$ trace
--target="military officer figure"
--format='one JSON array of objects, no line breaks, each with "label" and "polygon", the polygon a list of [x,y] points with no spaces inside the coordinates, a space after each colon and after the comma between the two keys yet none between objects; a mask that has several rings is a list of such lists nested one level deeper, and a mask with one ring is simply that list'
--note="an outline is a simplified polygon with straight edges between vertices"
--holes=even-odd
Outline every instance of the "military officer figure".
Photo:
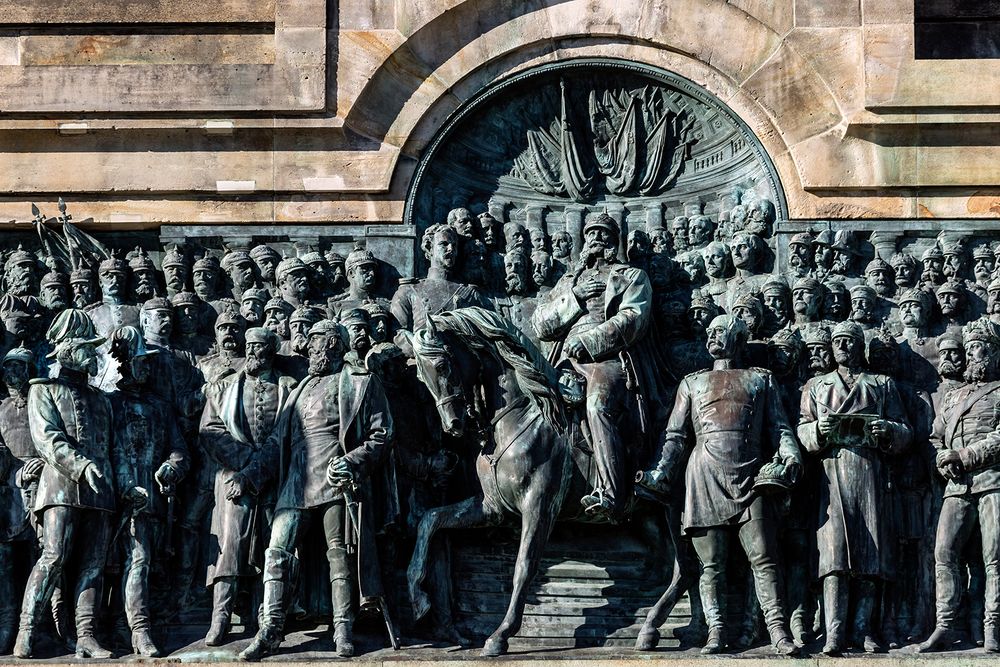
[{"label": "military officer figure", "polygon": [[994,653],[1000,651],[1000,429],[996,424],[1000,401],[1000,343],[992,326],[982,319],[965,326],[963,333],[966,363],[965,384],[949,392],[936,419],[932,441],[938,450],[936,465],[946,484],[935,540],[936,630],[918,647],[921,652],[937,651],[954,643],[965,579],[961,566],[964,547],[978,527],[981,536],[986,585],[984,629],[984,649]]},{"label": "military officer figure", "polygon": [[[760,469],[773,458],[780,462],[788,479],[794,480],[801,469],[801,452],[785,413],[775,379],[768,370],[743,367],[743,354],[749,331],[743,321],[729,315],[717,316],[708,327],[707,349],[714,359],[713,368],[686,376],[681,382],[665,434],[660,460],[648,477],[659,484],[681,483],[677,471],[687,457],[684,473],[685,494],[683,524],[702,565],[700,592],[710,633],[702,652],[708,654],[721,652],[726,645],[727,550],[732,537],[738,537],[752,568],[756,593],[775,651],[786,656],[798,653],[788,631],[783,603],[774,511],[768,499],[755,490],[754,483]],[[688,455],[690,435],[695,443]]]},{"label": "military officer figure", "polygon": [[[455,278],[459,267],[459,238],[453,227],[444,223],[431,225],[424,233],[422,239],[422,249],[430,264],[427,277],[415,283],[402,284],[392,299],[391,312],[402,329],[412,331],[425,325],[427,315],[467,306],[492,307],[483,297],[477,287],[460,282]],[[396,341],[405,350],[410,344],[401,338]]]},{"label": "military officer figure", "polygon": [[[212,533],[218,546],[214,562],[209,568],[207,585],[213,588],[213,608],[211,624],[205,640],[209,646],[221,645],[228,633],[233,606],[240,578],[255,577],[259,572],[251,565],[256,559],[253,551],[257,543],[266,543],[267,517],[274,503],[274,485],[281,472],[268,468],[265,444],[276,424],[278,416],[295,383],[293,378],[281,374],[273,368],[279,340],[271,330],[259,327],[248,330],[246,336],[247,361],[240,371],[206,387],[207,404],[202,417],[201,428],[202,447],[215,464],[215,505],[212,516]],[[274,460],[274,467],[280,467],[280,457]]]},{"label": "military officer figure", "polygon": [[358,560],[359,597],[363,600],[383,596],[373,535],[382,527],[375,513],[374,499],[385,500],[385,494],[394,492],[375,483],[383,474],[390,451],[393,425],[380,381],[365,370],[344,363],[348,337],[342,325],[327,319],[312,326],[309,337],[310,374],[289,399],[287,409],[264,449],[272,453],[290,451],[288,471],[280,491],[265,565],[264,596],[260,630],[251,645],[239,655],[242,660],[257,660],[276,651],[282,639],[285,611],[297,547],[310,522],[320,521],[325,535],[330,572],[333,610],[333,631],[337,654],[344,658],[354,654],[352,631],[352,578],[347,547],[355,544]]},{"label": "military officer figure", "polygon": [[903,452],[913,436],[909,424],[896,420],[906,413],[894,380],[864,369],[865,332],[858,323],[849,321],[838,324],[832,332],[832,346],[836,369],[812,378],[803,389],[798,436],[805,450],[818,456],[821,464],[818,515],[819,576],[822,580],[826,641],[822,651],[829,655],[841,654],[846,642],[845,630],[850,598],[854,597],[855,636],[868,653],[881,650],[870,623],[876,602],[876,582],[893,576],[892,547],[895,537],[889,518],[888,455]]},{"label": "military officer figure", "polygon": [[33,380],[28,396],[29,428],[37,451],[46,464],[41,474],[34,510],[40,517],[43,538],[42,555],[34,566],[26,586],[14,655],[23,659],[32,656],[35,631],[55,587],[60,585],[70,553],[75,552],[73,572],[66,572],[69,590],[74,590],[77,635],[76,656],[83,658],[108,658],[111,654],[99,645],[94,635],[95,621],[103,591],[103,576],[110,535],[111,517],[117,506],[113,485],[111,409],[107,396],[88,384],[88,377],[97,373],[97,346],[104,340],[95,334],[91,319],[81,310],[67,309],[56,317],[46,336],[54,347],[53,355],[62,367],[57,378]]},{"label": "military officer figure", "polygon": [[629,460],[632,454],[625,442],[623,431],[628,404],[627,375],[649,359],[632,363],[636,345],[647,332],[652,312],[652,288],[646,272],[617,262],[620,233],[618,225],[608,214],[601,214],[584,225],[585,242],[577,267],[564,275],[553,289],[538,298],[531,323],[542,341],[564,341],[552,351],[560,360],[565,360],[587,379],[586,417],[597,471],[594,491],[580,499],[586,512],[614,521],[619,518],[630,491]]},{"label": "military officer figure", "polygon": [[150,358],[170,353],[163,349],[147,349],[141,333],[133,327],[123,327],[114,333],[111,343],[111,353],[118,360],[121,374],[117,391],[110,395],[113,416],[115,473],[119,494],[131,500],[121,510],[132,515],[125,520],[126,529],[123,533],[125,556],[123,583],[125,614],[131,632],[134,653],[145,657],[155,657],[161,654],[151,635],[150,598],[150,571],[168,518],[167,501],[175,495],[176,487],[186,474],[189,464],[186,446],[171,404],[150,386],[155,367]]},{"label": "military officer figure", "polygon": [[8,394],[0,403],[0,655],[9,651],[17,629],[17,608],[15,562],[20,557],[34,552],[35,534],[29,515],[37,489],[37,484],[44,462],[37,454],[28,427],[27,396],[29,376],[33,361],[31,352],[24,348],[13,348],[4,357],[0,367]]}]

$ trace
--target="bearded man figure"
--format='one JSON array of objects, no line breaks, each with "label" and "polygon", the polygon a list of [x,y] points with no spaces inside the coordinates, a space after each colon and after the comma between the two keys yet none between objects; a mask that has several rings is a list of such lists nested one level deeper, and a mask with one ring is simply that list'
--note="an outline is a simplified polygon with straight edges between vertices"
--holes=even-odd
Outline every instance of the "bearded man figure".
[{"label": "bearded man figure", "polygon": [[846,640],[845,634],[850,598],[854,597],[855,634],[868,653],[881,650],[871,626],[876,600],[877,582],[893,576],[893,527],[889,521],[888,456],[906,450],[913,436],[909,425],[897,419],[906,413],[896,383],[889,377],[864,370],[865,333],[860,325],[851,321],[839,323],[832,332],[832,346],[837,369],[811,379],[803,389],[798,436],[805,450],[816,455],[820,462],[820,495],[817,540],[819,551],[818,576],[822,579],[826,642],[822,651],[829,656],[842,653]]},{"label": "bearded man figure", "polygon": [[[587,381],[586,415],[597,474],[593,492],[583,497],[580,502],[588,513],[617,522],[630,494],[633,467],[629,464],[638,452],[631,451],[623,432],[629,389],[627,380],[653,365],[650,358],[634,361],[632,357],[648,328],[652,311],[652,289],[646,272],[617,262],[620,237],[619,225],[607,214],[601,214],[586,223],[583,230],[585,241],[577,266],[565,275],[551,291],[539,297],[532,322],[540,340],[556,342],[551,355],[585,376]],[[655,396],[644,393],[647,406]],[[642,391],[650,391],[648,384]]]},{"label": "bearded man figure", "polygon": [[[326,556],[330,567],[334,640],[338,657],[354,655],[352,599],[356,590],[362,601],[384,598],[374,537],[383,526],[372,501],[377,498],[388,503],[388,495],[395,495],[395,487],[387,488],[378,484],[389,457],[393,432],[392,421],[380,380],[365,370],[343,362],[348,348],[346,330],[334,320],[324,320],[314,325],[309,333],[310,375],[288,399],[286,411],[263,448],[273,459],[260,470],[274,473],[280,452],[290,452],[289,468],[281,486],[265,564],[261,626],[252,643],[240,655],[241,660],[259,660],[276,652],[282,641],[287,602],[297,561],[296,550],[311,522],[321,522],[327,548]],[[357,555],[357,574],[353,576],[347,547],[352,544]]]},{"label": "bearded man figure", "polygon": [[[206,387],[207,404],[201,420],[201,443],[216,468],[214,495],[215,499],[211,531],[219,547],[208,573],[207,584],[213,591],[213,607],[211,625],[205,639],[206,645],[215,646],[223,643],[228,633],[233,606],[240,580],[252,581],[259,571],[251,564],[256,561],[253,545],[266,543],[268,519],[274,506],[274,481],[283,471],[268,468],[273,463],[264,445],[277,424],[279,414],[296,383],[294,379],[275,371],[274,363],[278,348],[278,338],[270,330],[257,327],[246,332],[246,358],[242,369],[234,375]],[[273,461],[274,468],[280,468],[278,461]]]},{"label": "bearded man figure", "polygon": [[1000,427],[996,426],[996,407],[1000,399],[1000,341],[992,324],[979,320],[966,326],[963,331],[966,370],[964,374],[965,384],[949,393],[936,420],[932,441],[938,450],[936,464],[939,472],[947,481],[935,539],[936,626],[930,637],[919,646],[919,652],[935,651],[954,643],[959,611],[965,584],[961,563],[964,548],[978,526],[981,537],[985,578],[984,647],[987,652],[1000,652]]},{"label": "bearded man figure", "polygon": [[116,508],[112,459],[112,419],[110,402],[102,392],[88,384],[88,378],[97,374],[97,345],[104,341],[96,333],[89,317],[82,311],[68,308],[56,317],[47,334],[61,368],[59,377],[33,380],[28,395],[29,429],[38,454],[46,463],[42,470],[33,510],[39,517],[43,535],[42,553],[32,570],[25,591],[14,655],[20,658],[32,657],[35,630],[55,588],[60,585],[65,572],[73,583],[64,590],[75,590],[76,638],[76,656],[82,658],[109,658],[112,654],[99,644],[95,636],[95,623],[103,593],[104,570],[111,536],[111,517]]}]

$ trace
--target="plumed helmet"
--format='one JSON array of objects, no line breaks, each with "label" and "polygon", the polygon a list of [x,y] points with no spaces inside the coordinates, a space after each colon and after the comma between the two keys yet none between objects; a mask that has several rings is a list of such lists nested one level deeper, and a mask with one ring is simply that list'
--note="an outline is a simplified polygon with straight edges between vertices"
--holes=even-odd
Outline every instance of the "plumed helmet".
[{"label": "plumed helmet", "polygon": [[47,340],[54,345],[69,340],[77,340],[98,345],[103,342],[104,338],[97,335],[92,321],[88,314],[81,309],[69,308],[58,313],[49,327],[46,334]]}]

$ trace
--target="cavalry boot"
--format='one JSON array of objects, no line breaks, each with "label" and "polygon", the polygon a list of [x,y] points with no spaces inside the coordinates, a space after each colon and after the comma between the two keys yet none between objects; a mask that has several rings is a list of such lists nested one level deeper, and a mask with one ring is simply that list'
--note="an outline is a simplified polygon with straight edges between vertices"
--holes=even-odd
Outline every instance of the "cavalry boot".
[{"label": "cavalry boot", "polygon": [[328,560],[330,564],[333,632],[333,637],[338,657],[352,657],[355,652],[352,634],[353,621],[351,575],[346,549],[340,548],[332,548],[327,551]]},{"label": "cavalry boot", "polygon": [[291,553],[279,548],[268,548],[265,553],[264,592],[259,617],[260,626],[251,644],[239,654],[239,659],[245,661],[257,661],[276,652],[282,642],[285,617],[285,607],[290,594],[290,579],[294,557]]},{"label": "cavalry boot", "polygon": [[[938,562],[935,566],[935,589],[936,623],[935,628],[929,637],[917,646],[916,652],[921,653],[935,652],[952,645],[959,639],[954,627],[964,585],[963,578],[956,563]],[[981,570],[977,573],[970,568],[969,587],[980,586],[983,579]]]},{"label": "cavalry boot", "polygon": [[799,649],[795,644],[792,639],[789,632],[782,627],[769,628],[769,633],[775,653],[779,655],[792,656],[798,655]]},{"label": "cavalry boot", "polygon": [[112,657],[112,652],[102,647],[93,635],[82,635],[77,638],[75,657],[83,659],[89,658],[96,659],[108,659]]},{"label": "cavalry boot", "polygon": [[825,621],[826,642],[821,652],[830,656],[836,656],[842,653],[844,646],[844,630],[848,609],[848,579],[844,576],[833,574],[826,576],[823,581],[823,606]]},{"label": "cavalry boot", "polygon": [[872,631],[871,622],[876,600],[876,586],[874,581],[868,580],[858,580],[857,585],[857,598],[855,606],[855,634],[857,641],[866,653],[880,653],[884,650]]},{"label": "cavalry boot", "polygon": [[12,652],[13,657],[23,659],[31,658],[33,650],[33,632],[31,627],[21,627],[17,635],[15,643]]},{"label": "cavalry boot", "polygon": [[277,652],[281,642],[281,636],[280,632],[271,627],[264,625],[258,631],[250,645],[239,654],[239,660],[256,662],[267,656],[272,655]]},{"label": "cavalry boot", "polygon": [[927,653],[941,650],[956,643],[959,638],[957,633],[949,628],[937,626],[928,638],[917,646],[916,653]]},{"label": "cavalry boot", "polygon": [[204,641],[207,646],[218,646],[223,643],[230,628],[234,600],[237,588],[237,577],[222,577],[216,579],[213,585],[213,608],[211,624]]},{"label": "cavalry boot", "polygon": [[53,591],[50,601],[50,608],[56,635],[65,647],[74,653],[76,649],[76,642],[74,636],[75,631],[70,619],[71,615],[71,610],[67,604],[64,596],[62,587],[57,587]]},{"label": "cavalry boot", "polygon": [[707,576],[703,573],[699,585],[704,611],[708,627],[707,639],[701,651],[702,654],[716,654],[722,652],[726,646],[726,598],[724,590],[720,590],[722,577],[717,574],[713,576]]},{"label": "cavalry boot", "polygon": [[153,640],[147,629],[139,629],[132,632],[131,639],[133,650],[135,654],[145,657],[160,657],[162,653]]}]

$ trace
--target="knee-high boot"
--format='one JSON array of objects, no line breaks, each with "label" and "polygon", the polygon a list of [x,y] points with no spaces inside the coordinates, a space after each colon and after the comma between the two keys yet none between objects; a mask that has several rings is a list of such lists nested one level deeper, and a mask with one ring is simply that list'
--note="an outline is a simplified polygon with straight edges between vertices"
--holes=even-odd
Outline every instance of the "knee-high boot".
[{"label": "knee-high boot", "polygon": [[341,657],[350,657],[354,655],[354,649],[352,633],[353,624],[351,570],[346,548],[330,548],[327,552],[330,569],[331,587],[333,614],[333,632],[337,655]]},{"label": "knee-high boot", "polygon": [[209,646],[220,646],[229,632],[234,601],[238,584],[237,577],[218,577],[213,584],[213,606],[211,624],[204,643]]},{"label": "knee-high boot", "polygon": [[15,637],[17,625],[17,611],[14,582],[14,549],[10,543],[0,544],[0,654],[8,653]]},{"label": "knee-high boot", "polygon": [[849,583],[845,575],[831,574],[825,577],[823,581],[823,598],[826,634],[826,641],[822,650],[825,655],[838,655],[843,651],[845,640],[844,636],[848,610]]},{"label": "knee-high boot", "polygon": [[276,652],[281,643],[290,584],[289,580],[295,556],[291,553],[279,548],[267,548],[265,556],[264,593],[259,618],[260,626],[251,644],[238,655],[240,659],[246,661],[257,661]]}]

